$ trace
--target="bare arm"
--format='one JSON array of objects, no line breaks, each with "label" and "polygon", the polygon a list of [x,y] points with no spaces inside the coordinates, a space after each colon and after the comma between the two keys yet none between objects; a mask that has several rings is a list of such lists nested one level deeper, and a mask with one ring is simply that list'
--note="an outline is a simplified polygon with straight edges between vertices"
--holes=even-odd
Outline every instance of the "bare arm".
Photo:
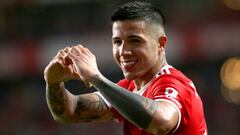
[{"label": "bare arm", "polygon": [[85,94],[79,95],[73,95],[65,88],[63,83],[60,84],[48,85],[46,86],[46,95],[47,103],[51,113],[55,120],[60,121],[66,123],[87,122],[98,121],[105,121],[112,120],[113,116],[109,109],[103,100],[98,94],[92,93]]},{"label": "bare arm", "polygon": [[93,93],[78,95],[72,95],[65,87],[63,82],[74,79],[79,79],[79,77],[74,71],[73,64],[72,66],[71,61],[66,61],[65,56],[71,49],[70,48],[66,48],[59,51],[57,55],[53,59],[46,68],[44,72],[44,76],[46,83],[46,98],[49,109],[54,119],[62,122],[69,123],[81,122],[100,121],[104,121],[112,119],[112,114],[109,109],[105,103],[99,95]]},{"label": "bare arm", "polygon": [[178,114],[177,110],[174,106],[169,103],[165,102],[157,102],[134,93],[128,91],[118,86],[114,83],[110,81],[102,75],[99,71],[97,67],[96,60],[95,56],[86,48],[80,45],[72,48],[72,52],[68,53],[68,57],[72,60],[76,69],[76,73],[79,75],[82,80],[89,82],[104,96],[119,113],[138,127],[143,129],[156,135],[163,135],[167,134],[176,127],[178,120]]},{"label": "bare arm", "polygon": [[108,80],[104,77],[102,75],[93,77],[91,82],[95,88],[97,88],[101,93],[112,105],[115,108],[127,119],[137,126],[143,129],[156,135],[163,135],[167,134],[175,128],[179,119],[177,109],[171,104],[167,102],[161,101],[158,102],[144,97],[134,93],[132,93],[120,87]]}]

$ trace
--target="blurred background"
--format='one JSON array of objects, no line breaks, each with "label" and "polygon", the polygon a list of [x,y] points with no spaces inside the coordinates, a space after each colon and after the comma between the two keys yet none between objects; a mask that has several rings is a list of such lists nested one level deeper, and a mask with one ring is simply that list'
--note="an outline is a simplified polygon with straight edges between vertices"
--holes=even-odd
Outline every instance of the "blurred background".
[{"label": "blurred background", "polygon": [[[123,77],[120,70],[113,61],[111,46],[111,28],[110,17],[113,11],[119,4],[125,2],[118,0],[12,0],[1,0],[0,3],[0,107],[0,135],[122,135],[122,126],[113,122],[105,123],[81,124],[67,125],[55,122],[51,116],[46,104],[45,95],[45,83],[43,77],[43,73],[44,69],[49,62],[56,54],[58,50],[70,45],[75,45],[80,43],[91,49],[96,56],[99,67],[102,73],[111,80],[115,82]],[[169,40],[167,48],[167,58],[169,63],[175,67],[183,71],[187,76],[193,80],[203,101],[208,128],[210,135],[240,135],[240,30],[240,0],[190,0],[180,1],[152,0],[151,2],[161,9],[166,16],[167,24],[166,30]],[[67,83],[67,87],[71,90],[72,93],[77,94],[93,91],[93,89],[83,91],[84,85],[80,82],[72,81]]]}]

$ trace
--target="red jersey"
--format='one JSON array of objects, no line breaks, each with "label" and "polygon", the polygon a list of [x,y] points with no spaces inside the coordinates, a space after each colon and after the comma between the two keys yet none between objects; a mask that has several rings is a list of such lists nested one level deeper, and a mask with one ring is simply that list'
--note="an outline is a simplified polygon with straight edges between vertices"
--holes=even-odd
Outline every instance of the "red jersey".
[{"label": "red jersey", "polygon": [[[118,81],[118,85],[132,92],[137,93],[145,97],[152,99],[156,101],[161,101],[168,102],[175,106],[179,113],[179,120],[176,129],[169,134],[176,135],[207,135],[207,128],[205,120],[203,107],[201,99],[197,93],[197,92],[192,81],[179,71],[171,66],[168,65],[163,67],[157,75],[147,84],[140,90],[138,91],[135,90],[134,82],[130,80],[125,79]],[[148,133],[140,129],[127,120],[122,116],[112,107],[113,114],[114,112],[115,117],[118,121],[123,123],[124,131],[124,135],[153,135],[150,133]]]}]

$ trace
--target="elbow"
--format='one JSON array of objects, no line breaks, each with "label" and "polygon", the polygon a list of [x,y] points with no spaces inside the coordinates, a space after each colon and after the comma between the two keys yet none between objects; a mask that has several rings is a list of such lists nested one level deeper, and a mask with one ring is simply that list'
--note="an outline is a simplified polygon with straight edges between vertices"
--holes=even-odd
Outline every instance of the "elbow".
[{"label": "elbow", "polygon": [[69,122],[66,121],[66,117],[65,119],[62,115],[53,114],[55,113],[51,112],[52,116],[54,120],[54,121],[65,124]]},{"label": "elbow", "polygon": [[53,116],[54,121],[65,124],[68,122],[64,121],[65,120],[59,117],[54,116],[54,118]]},{"label": "elbow", "polygon": [[63,123],[64,124],[73,123],[72,118],[73,120],[74,114],[75,106],[73,98],[70,99],[72,100],[66,100],[62,103],[60,104],[56,104],[48,102],[46,103],[48,103],[48,107],[54,120],[57,122]]},{"label": "elbow", "polygon": [[155,135],[165,135],[169,133],[169,132],[173,130],[176,125],[176,124],[173,123],[171,119],[160,119],[162,120],[157,119],[153,119],[150,125],[147,129],[147,131],[148,131],[154,134]]},{"label": "elbow", "polygon": [[161,114],[163,115],[155,115],[152,120],[147,130],[155,135],[165,135],[172,131],[173,131],[174,128],[176,128],[178,121],[178,115],[174,114],[176,115]]},{"label": "elbow", "polygon": [[153,115],[151,123],[150,123],[148,128],[149,132],[153,133],[155,135],[165,135],[170,133],[177,125],[180,118],[179,114],[177,110],[174,106],[168,104],[170,103],[167,102],[159,102],[159,106],[160,106],[157,110]]},{"label": "elbow", "polygon": [[71,121],[71,119],[70,115],[66,113],[60,114],[55,113],[51,111],[50,111],[52,116],[54,120],[54,121],[65,124],[73,123],[73,121]]},{"label": "elbow", "polygon": [[[157,124],[162,126],[158,126],[156,127],[157,129],[157,134],[155,135],[160,135],[164,134],[164,135],[169,133],[169,132],[173,131],[177,124],[177,122],[173,122],[172,119],[166,119],[164,120],[160,123]],[[163,123],[165,124],[162,124]]]},{"label": "elbow", "polygon": [[70,124],[75,123],[73,121],[66,117],[60,116],[62,117],[57,116],[53,116],[54,121],[64,124]]}]

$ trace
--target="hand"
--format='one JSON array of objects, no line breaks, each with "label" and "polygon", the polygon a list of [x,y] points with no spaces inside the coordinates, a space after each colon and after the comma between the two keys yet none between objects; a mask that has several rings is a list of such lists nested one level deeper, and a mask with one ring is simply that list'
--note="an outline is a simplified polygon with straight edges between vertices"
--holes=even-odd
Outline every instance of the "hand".
[{"label": "hand", "polygon": [[74,69],[72,61],[66,57],[67,53],[72,49],[68,47],[67,48],[60,50],[54,58],[53,58],[45,69],[44,74],[44,76],[46,83],[52,84],[56,84],[62,82],[70,80],[77,79],[79,78],[77,74],[76,73],[75,69]]},{"label": "hand", "polygon": [[90,87],[92,86],[90,82],[91,82],[90,78],[93,76],[100,74],[99,70],[98,69],[96,61],[96,57],[91,53],[89,49],[86,48],[81,45],[76,45],[78,46],[73,46],[69,52],[66,56],[65,59],[70,59],[74,66],[74,68],[80,79],[84,82],[86,86]]}]

